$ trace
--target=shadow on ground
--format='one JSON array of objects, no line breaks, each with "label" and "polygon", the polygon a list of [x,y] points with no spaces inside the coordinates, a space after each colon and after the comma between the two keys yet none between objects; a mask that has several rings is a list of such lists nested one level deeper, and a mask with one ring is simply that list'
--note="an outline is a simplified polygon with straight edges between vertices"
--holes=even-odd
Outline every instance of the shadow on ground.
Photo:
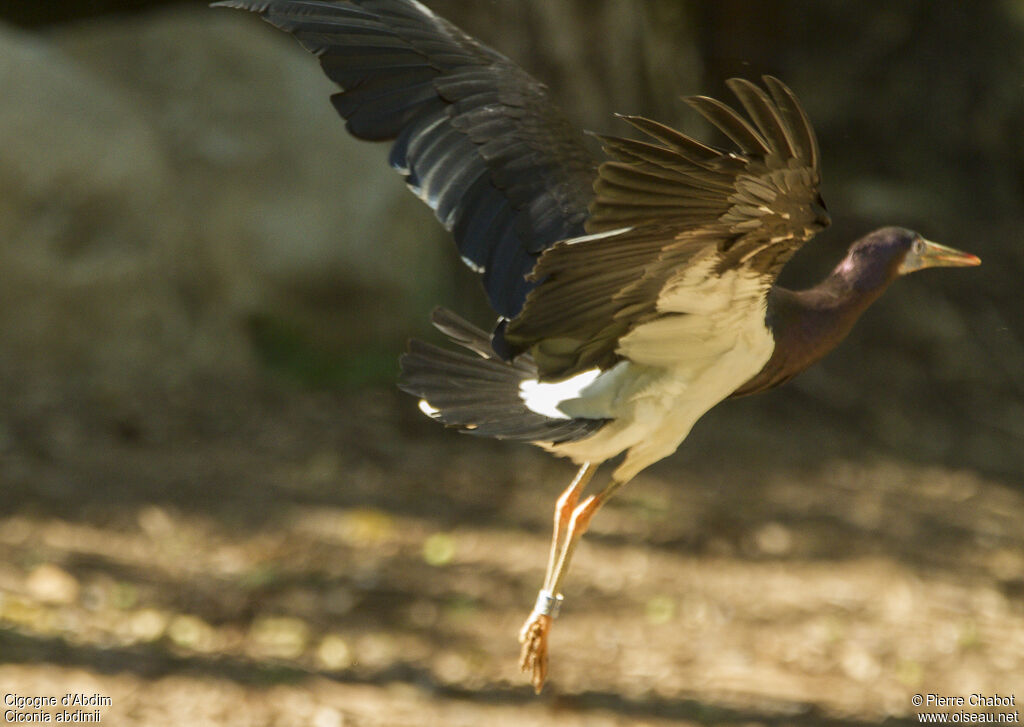
[{"label": "shadow on ground", "polygon": [[0,468],[7,505],[0,528],[0,678],[7,690],[27,695],[84,691],[112,697],[103,721],[125,725],[181,724],[184,703],[191,724],[760,724],[853,725],[914,722],[913,693],[1012,693],[1024,668],[1024,539],[1017,525],[1024,516],[1024,493],[996,476],[900,461],[871,450],[853,458],[840,443],[800,446],[835,434],[802,428],[798,418],[781,434],[737,408],[701,426],[727,429],[733,438],[707,437],[639,478],[597,518],[567,586],[567,605],[554,633],[551,685],[535,698],[516,671],[516,632],[542,575],[552,501],[572,468],[525,447],[477,440],[437,430],[392,390],[314,393],[276,382],[237,383],[196,388],[140,415],[102,408],[70,392],[56,409],[26,406],[18,394],[8,400],[8,448]]}]

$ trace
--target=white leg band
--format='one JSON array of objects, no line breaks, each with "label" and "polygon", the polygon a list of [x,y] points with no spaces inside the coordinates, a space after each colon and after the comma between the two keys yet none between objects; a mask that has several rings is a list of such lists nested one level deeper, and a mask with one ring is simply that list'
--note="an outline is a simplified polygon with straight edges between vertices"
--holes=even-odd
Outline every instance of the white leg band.
[{"label": "white leg band", "polygon": [[553,594],[545,588],[539,591],[533,610],[533,613],[537,615],[546,615],[554,619],[558,616],[563,599],[562,594]]}]

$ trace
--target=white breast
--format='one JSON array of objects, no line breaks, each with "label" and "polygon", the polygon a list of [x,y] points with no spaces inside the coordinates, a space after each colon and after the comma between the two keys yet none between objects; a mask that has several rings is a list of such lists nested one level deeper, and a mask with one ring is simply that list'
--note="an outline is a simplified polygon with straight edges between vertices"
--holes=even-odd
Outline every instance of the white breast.
[{"label": "white breast", "polygon": [[626,481],[651,464],[675,451],[699,417],[759,372],[772,354],[774,341],[766,325],[763,283],[749,271],[729,271],[721,276],[712,274],[712,263],[689,267],[663,291],[657,308],[667,315],[635,328],[620,340],[618,352],[627,359],[600,375],[581,389],[579,398],[559,403],[558,409],[566,415],[613,420],[585,440],[546,446],[550,451],[583,462],[602,462],[627,450],[627,455],[612,476]]}]

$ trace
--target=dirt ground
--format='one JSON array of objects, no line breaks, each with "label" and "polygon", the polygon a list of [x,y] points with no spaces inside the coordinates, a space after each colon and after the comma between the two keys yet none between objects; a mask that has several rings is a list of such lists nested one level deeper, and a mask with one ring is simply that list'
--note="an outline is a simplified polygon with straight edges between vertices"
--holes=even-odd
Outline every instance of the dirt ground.
[{"label": "dirt ground", "polygon": [[[419,416],[408,399],[389,389],[319,394],[276,382],[254,388],[217,381],[136,408],[90,395],[48,400],[38,392],[11,390],[0,429],[0,684],[9,720],[62,714],[61,697],[76,692],[88,699],[70,709],[112,725],[309,725],[320,727],[471,725],[848,725],[917,723],[914,694],[1024,696],[1024,492],[1010,479],[913,463],[891,455],[846,455],[799,446],[800,432],[774,433],[798,444],[764,457],[732,449],[719,429],[739,419],[705,423],[682,453],[644,473],[596,519],[567,582],[565,607],[553,633],[551,682],[538,698],[517,671],[516,631],[532,603],[544,569],[552,501],[571,475],[571,466],[520,445],[485,442],[445,432]],[[55,697],[55,708],[11,707],[14,697]],[[1013,718],[1016,706],[967,707],[960,711]],[[754,422],[738,441],[750,442],[767,423]]]}]

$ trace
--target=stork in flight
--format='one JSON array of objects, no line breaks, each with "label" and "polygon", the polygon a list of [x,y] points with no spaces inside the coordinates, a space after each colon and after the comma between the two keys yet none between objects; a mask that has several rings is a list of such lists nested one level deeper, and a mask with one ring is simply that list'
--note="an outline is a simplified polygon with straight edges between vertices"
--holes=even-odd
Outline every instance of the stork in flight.
[{"label": "stork in flight", "polygon": [[[774,284],[780,270],[803,244],[830,223],[819,188],[819,149],[813,129],[791,89],[772,76],[763,77],[763,87],[739,78],[727,82],[742,111],[701,95],[685,101],[731,141],[733,149],[717,149],[644,117],[622,116],[645,140],[600,136],[607,158],[597,159],[552,101],[548,89],[509,60],[413,0],[226,0],[214,4],[250,10],[291,35],[319,58],[324,73],[341,88],[330,100],[359,139],[391,142],[390,163],[451,233],[466,264],[479,273],[499,323],[489,334],[447,310],[435,309],[432,323],[466,352],[447,350],[414,340],[402,361],[402,388],[418,397],[422,411],[448,426],[473,435],[527,441],[573,461],[580,469],[555,506],[554,529],[544,585],[521,633],[521,664],[538,692],[546,679],[548,633],[562,601],[561,587],[577,543],[600,506],[642,470],[675,451],[700,416],[726,398],[764,391],[787,381],[835,348],[870,304],[902,275],[928,267],[978,265],[979,258],[926,240],[911,230],[887,226],[855,241],[834,270],[814,288],[794,292]],[[622,455],[603,488],[583,498],[585,489],[601,463]]]}]

